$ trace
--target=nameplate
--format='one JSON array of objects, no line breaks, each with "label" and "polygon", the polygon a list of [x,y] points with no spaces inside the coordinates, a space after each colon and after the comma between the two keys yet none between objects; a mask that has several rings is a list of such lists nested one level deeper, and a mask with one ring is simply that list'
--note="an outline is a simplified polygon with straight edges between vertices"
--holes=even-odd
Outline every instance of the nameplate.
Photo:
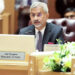
[{"label": "nameplate", "polygon": [[45,44],[44,47],[44,51],[59,51],[60,49],[59,45],[57,44]]},{"label": "nameplate", "polygon": [[14,52],[16,51],[12,52],[6,51],[8,52],[2,51],[4,52],[0,52],[0,60],[25,60],[25,52]]}]

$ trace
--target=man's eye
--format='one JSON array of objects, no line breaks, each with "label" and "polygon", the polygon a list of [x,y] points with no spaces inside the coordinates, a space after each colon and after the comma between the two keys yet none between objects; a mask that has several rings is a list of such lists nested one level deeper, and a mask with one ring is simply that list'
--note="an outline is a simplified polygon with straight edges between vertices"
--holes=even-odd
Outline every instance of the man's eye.
[{"label": "man's eye", "polygon": [[42,16],[41,12],[40,14],[39,12],[38,17]]},{"label": "man's eye", "polygon": [[35,14],[31,14],[31,16],[35,17]]},{"label": "man's eye", "polygon": [[75,17],[75,15],[71,15],[70,17],[73,18],[71,17]]}]

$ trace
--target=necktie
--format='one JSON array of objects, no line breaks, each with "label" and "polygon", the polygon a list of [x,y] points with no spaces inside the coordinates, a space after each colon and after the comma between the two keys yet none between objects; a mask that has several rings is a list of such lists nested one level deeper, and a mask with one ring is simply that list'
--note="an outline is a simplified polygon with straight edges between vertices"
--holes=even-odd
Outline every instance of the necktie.
[{"label": "necktie", "polygon": [[30,6],[32,4],[32,0],[28,0],[27,4]]},{"label": "necktie", "polygon": [[38,36],[37,47],[36,45],[37,50],[42,51],[42,35],[40,31],[38,32]]}]

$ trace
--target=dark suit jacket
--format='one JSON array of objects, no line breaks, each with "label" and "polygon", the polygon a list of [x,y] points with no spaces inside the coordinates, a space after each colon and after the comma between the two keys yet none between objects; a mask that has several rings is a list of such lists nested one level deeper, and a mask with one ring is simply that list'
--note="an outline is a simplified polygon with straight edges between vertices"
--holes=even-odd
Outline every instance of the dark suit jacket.
[{"label": "dark suit jacket", "polygon": [[[51,23],[47,23],[46,26],[46,27],[43,38],[43,43],[42,41],[43,45],[44,48],[44,44],[48,44],[48,42],[53,42],[51,43],[57,44],[58,42],[57,43],[56,39],[60,39],[62,42],[63,44],[64,42],[63,37],[62,28],[59,26],[55,25]],[[35,29],[34,25],[32,25],[21,29],[19,33],[20,34],[31,35],[35,35]],[[43,51],[43,48],[42,49]]]}]

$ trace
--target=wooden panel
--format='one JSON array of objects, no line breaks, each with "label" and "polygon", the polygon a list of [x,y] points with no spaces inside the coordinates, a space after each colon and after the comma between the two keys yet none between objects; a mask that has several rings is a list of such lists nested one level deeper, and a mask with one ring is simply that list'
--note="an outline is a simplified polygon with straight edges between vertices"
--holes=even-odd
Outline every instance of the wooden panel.
[{"label": "wooden panel", "polygon": [[14,6],[15,8],[14,4],[15,6],[15,0],[4,0],[5,2],[5,8],[4,13],[10,13],[11,17],[10,23],[11,21],[10,29],[10,33],[14,33],[15,31],[14,32],[15,25],[15,21],[14,17],[15,15],[15,11]]},{"label": "wooden panel", "polygon": [[71,68],[72,74],[73,75],[75,75],[75,58],[73,58],[72,61],[72,68],[71,66],[72,70]]},{"label": "wooden panel", "polygon": [[10,14],[8,13],[2,13],[4,14],[0,15],[1,20],[0,21],[0,33],[3,34],[8,34],[10,30],[10,28],[9,28],[11,24],[10,23]]},{"label": "wooden panel", "polygon": [[56,12],[55,5],[56,0],[48,0],[48,4],[49,12],[49,18],[60,18],[60,15]]},{"label": "wooden panel", "polygon": [[2,33],[2,19],[0,19],[0,33]]},{"label": "wooden panel", "polygon": [[0,70],[0,75],[28,75],[28,71],[24,70]]}]

